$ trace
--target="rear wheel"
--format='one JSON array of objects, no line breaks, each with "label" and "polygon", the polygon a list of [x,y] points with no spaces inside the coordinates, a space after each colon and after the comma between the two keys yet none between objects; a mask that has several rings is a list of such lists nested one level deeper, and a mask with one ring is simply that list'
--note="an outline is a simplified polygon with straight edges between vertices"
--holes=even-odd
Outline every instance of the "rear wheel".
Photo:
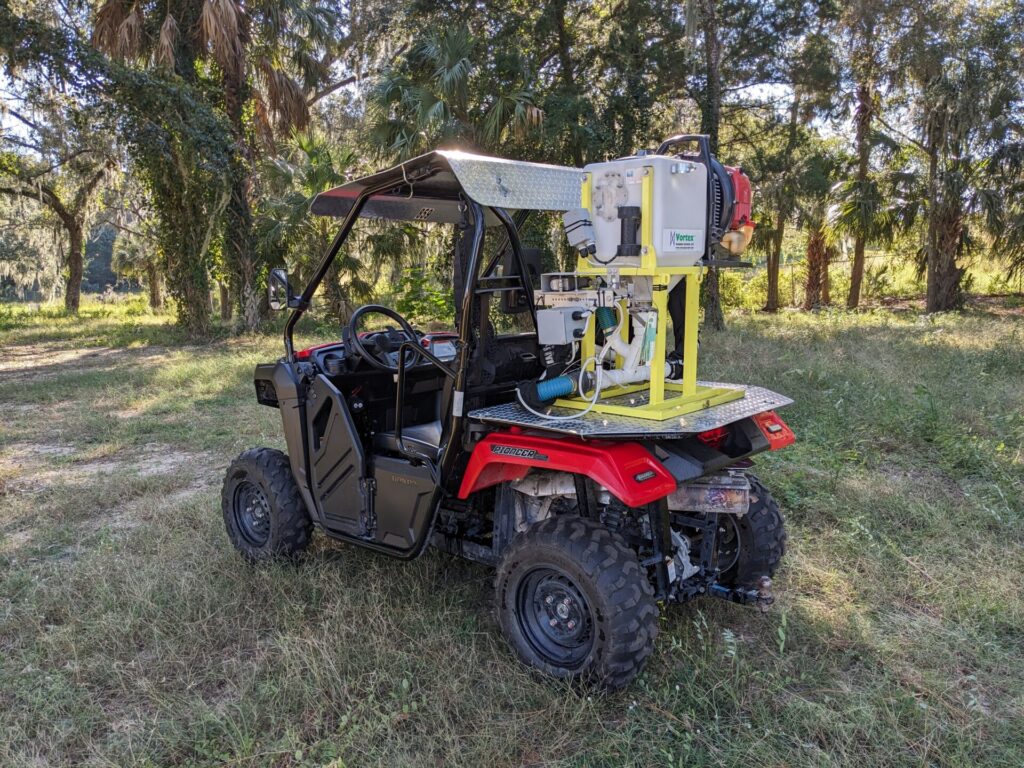
[{"label": "rear wheel", "polygon": [[292,557],[304,550],[311,541],[312,524],[292,474],[287,455],[275,449],[259,448],[244,452],[231,464],[226,475],[222,492],[222,510],[228,535],[235,548],[248,559],[256,561],[280,557]]},{"label": "rear wheel", "polygon": [[762,576],[774,576],[784,553],[787,536],[785,531],[783,518],[777,503],[757,477],[748,474],[750,485],[750,507],[743,516],[722,515],[717,542],[717,561],[722,571],[719,581],[730,586],[754,587]]},{"label": "rear wheel", "polygon": [[646,572],[619,535],[590,520],[568,515],[542,520],[515,538],[498,568],[496,583],[497,613],[503,632],[523,662],[556,678],[592,682],[609,689],[625,687],[637,676],[654,647],[658,612]]}]

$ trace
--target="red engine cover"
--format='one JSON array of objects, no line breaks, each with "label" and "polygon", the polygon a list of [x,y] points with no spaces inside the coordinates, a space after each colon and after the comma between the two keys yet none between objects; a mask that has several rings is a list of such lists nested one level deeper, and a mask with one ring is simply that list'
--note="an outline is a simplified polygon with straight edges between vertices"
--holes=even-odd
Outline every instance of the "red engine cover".
[{"label": "red engine cover", "polygon": [[751,220],[752,191],[749,178],[739,168],[724,166],[732,182],[734,202],[731,222],[729,228],[733,230],[738,229]]}]

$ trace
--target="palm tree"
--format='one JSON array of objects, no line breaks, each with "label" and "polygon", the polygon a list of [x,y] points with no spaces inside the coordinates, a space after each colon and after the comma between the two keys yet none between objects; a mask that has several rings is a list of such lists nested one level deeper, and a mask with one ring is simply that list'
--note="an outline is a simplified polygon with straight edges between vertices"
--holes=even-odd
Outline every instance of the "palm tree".
[{"label": "palm tree", "polygon": [[479,149],[493,149],[503,140],[523,133],[540,122],[543,116],[530,91],[523,86],[510,88],[501,92],[484,90],[481,80],[481,47],[465,25],[431,30],[411,48],[408,54],[378,77],[368,97],[367,107],[370,141],[383,156],[406,158],[440,145],[450,144]]},{"label": "palm tree", "polygon": [[199,61],[213,68],[219,81],[220,105],[227,115],[234,143],[229,170],[229,198],[225,212],[224,253],[247,329],[255,328],[260,320],[259,264],[254,246],[251,201],[255,164],[262,149],[272,148],[275,137],[308,122],[310,101],[331,75],[332,47],[339,37],[340,16],[334,4],[313,0],[174,0],[105,0],[97,12],[92,40],[102,50],[120,59],[155,67],[192,83],[198,79]]},{"label": "palm tree", "polygon": [[794,203],[799,224],[807,232],[806,259],[807,272],[803,310],[816,309],[829,303],[829,287],[828,266],[834,251],[834,234],[830,226],[828,192],[834,178],[848,167],[849,161],[835,140],[825,142],[818,139],[812,143],[809,154],[802,158],[795,180],[796,184]]},{"label": "palm tree", "polygon": [[854,240],[853,257],[851,268],[851,285],[846,304],[848,309],[854,309],[859,305],[865,264],[865,248],[868,241],[888,245],[895,233],[890,211],[883,196],[878,174],[868,174],[860,178],[863,147],[858,143],[856,177],[836,183],[831,190],[831,207],[828,222],[832,238],[850,237]]},{"label": "palm tree", "polygon": [[894,54],[906,75],[902,82],[917,136],[900,136],[917,155],[911,167],[922,181],[926,230],[920,261],[927,275],[926,309],[930,312],[954,309],[960,302],[960,283],[964,270],[961,260],[984,232],[1014,264],[1024,260],[1024,241],[1021,237],[1022,206],[1019,194],[1024,178],[1021,160],[1024,144],[1024,127],[1018,118],[1024,106],[1020,52],[1019,4],[981,6],[970,4],[956,7],[951,14],[937,15],[923,9],[912,34],[905,35]]},{"label": "palm tree", "polygon": [[877,217],[877,198],[875,187],[869,178],[872,146],[871,139],[873,122],[879,109],[877,93],[880,66],[878,34],[883,3],[878,0],[855,0],[847,5],[841,17],[841,28],[847,43],[850,74],[853,81],[856,169],[854,178],[844,185],[840,195],[845,214],[841,217],[843,231],[854,238],[854,248],[850,287],[846,308],[855,309],[859,303],[864,271],[866,242],[873,236],[872,227]]},{"label": "palm tree", "polygon": [[[345,173],[354,166],[357,157],[351,150],[335,148],[322,134],[310,131],[295,134],[287,144],[281,156],[267,161],[262,176],[268,189],[260,222],[264,225],[257,230],[257,249],[269,264],[286,263],[297,284],[312,270],[333,239],[337,223],[328,217],[308,216],[309,207],[316,193],[345,182]],[[391,264],[393,274],[400,274],[402,257],[413,249],[420,234],[416,227],[362,221],[333,263],[325,279],[325,292],[328,314],[339,322],[346,323],[357,303],[371,297],[385,265]]]}]

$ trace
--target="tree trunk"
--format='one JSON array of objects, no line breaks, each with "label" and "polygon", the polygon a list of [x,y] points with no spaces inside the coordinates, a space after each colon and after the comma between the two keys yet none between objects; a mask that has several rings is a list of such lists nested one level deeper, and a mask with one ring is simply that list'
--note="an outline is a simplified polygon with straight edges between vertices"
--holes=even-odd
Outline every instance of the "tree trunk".
[{"label": "tree trunk", "polygon": [[[701,111],[701,130],[708,135],[711,152],[717,155],[719,142],[719,129],[721,106],[721,45],[718,32],[716,0],[700,0],[700,10],[704,39],[704,60],[707,76],[706,91],[699,103]],[[720,295],[719,276],[717,268],[710,268],[703,281],[701,294],[704,311],[704,324],[714,330],[724,330],[726,326]]]},{"label": "tree trunk", "polygon": [[180,293],[176,298],[178,323],[185,328],[192,338],[202,338],[209,334],[210,327],[210,307],[208,282],[204,280],[200,281],[185,280],[180,282],[182,287]]},{"label": "tree trunk", "polygon": [[781,262],[781,253],[786,225],[793,213],[794,203],[793,184],[790,173],[790,168],[797,143],[801,97],[799,90],[794,90],[793,100],[791,105],[787,135],[787,142],[783,159],[783,178],[779,198],[776,227],[770,242],[767,263],[767,277],[768,281],[766,301],[764,312],[776,312],[780,306],[779,289],[779,273]]},{"label": "tree trunk", "polygon": [[859,234],[855,236],[853,258],[851,265],[851,283],[847,301],[847,309],[856,309],[859,304],[864,272],[865,262],[865,248],[866,244],[863,236]]},{"label": "tree trunk", "polygon": [[830,286],[830,276],[829,267],[830,263],[835,257],[835,249],[829,245],[825,250],[824,259],[821,266],[821,306],[826,307],[831,305]]},{"label": "tree trunk", "polygon": [[252,233],[252,217],[249,199],[252,177],[251,155],[245,134],[243,111],[248,89],[241,65],[234,71],[225,73],[223,80],[225,105],[234,138],[233,156],[230,165],[230,197],[225,212],[226,221],[224,247],[225,258],[238,284],[238,298],[245,328],[251,331],[256,330],[260,323],[259,301],[261,292],[257,284],[258,268]]},{"label": "tree trunk", "polygon": [[[574,97],[578,96],[579,90],[576,85],[575,70],[571,47],[572,43],[570,28],[570,20],[566,19],[567,11],[567,0],[557,0],[548,6],[553,16],[556,28],[559,69],[563,87],[566,93]],[[569,151],[575,166],[581,166],[585,163],[582,143],[577,137],[579,131],[571,131]],[[573,123],[579,126],[579,114],[573,117]]]},{"label": "tree trunk", "polygon": [[[870,133],[873,115],[872,83],[863,80],[857,84],[857,105],[855,114],[856,134],[856,142],[858,161],[856,180],[862,191],[868,179],[870,163]],[[847,301],[847,309],[856,309],[859,304],[864,271],[866,236],[866,232],[860,231],[855,234],[853,262],[851,272],[851,283]]]},{"label": "tree trunk", "polygon": [[157,264],[155,260],[148,260],[146,263],[146,274],[149,302],[149,306],[152,310],[157,311],[163,308],[163,300],[160,283],[160,276]]},{"label": "tree trunk", "polygon": [[706,72],[706,90],[701,101],[701,130],[709,136],[711,152],[717,155],[719,142],[719,130],[721,107],[721,47],[717,17],[717,0],[700,0],[701,25],[704,33],[704,61]]},{"label": "tree trunk", "polygon": [[781,210],[778,212],[779,218],[770,241],[766,267],[767,275],[767,292],[766,301],[763,311],[768,312],[776,312],[779,307],[779,276],[782,244],[784,236],[786,221],[790,212]]},{"label": "tree trunk", "polygon": [[931,312],[949,311],[958,308],[961,302],[960,281],[964,271],[956,262],[963,229],[963,218],[949,203],[943,203],[935,215],[935,227],[934,248],[930,248],[928,253],[926,311]]},{"label": "tree trunk", "polygon": [[230,299],[230,295],[228,286],[224,281],[218,282],[219,292],[220,315],[221,319],[227,321],[231,320],[233,313],[233,308]]},{"label": "tree trunk", "polygon": [[928,158],[928,223],[926,249],[926,269],[927,273],[926,312],[936,312],[956,309],[960,303],[960,280],[964,270],[957,265],[956,260],[960,250],[964,219],[961,199],[957,193],[942,193],[940,175],[940,146],[946,129],[944,125],[948,117],[943,109],[938,108],[929,113],[926,125],[926,143]]},{"label": "tree trunk", "polygon": [[328,306],[327,311],[329,316],[339,323],[346,324],[349,320],[353,310],[341,285],[339,270],[336,264],[330,267],[326,276],[324,288]]},{"label": "tree trunk", "polygon": [[81,293],[81,285],[84,273],[84,252],[85,244],[82,224],[78,220],[65,222],[69,237],[69,248],[67,256],[67,274],[64,301],[66,312],[77,313],[80,307]]},{"label": "tree trunk", "polygon": [[827,270],[827,256],[823,228],[819,225],[809,228],[806,254],[807,274],[805,286],[805,294],[802,309],[806,311],[821,307],[823,288],[826,281],[825,275]]},{"label": "tree trunk", "polygon": [[704,325],[714,330],[726,330],[726,325],[721,300],[718,270],[716,267],[710,267],[701,283],[701,299],[704,310]]}]

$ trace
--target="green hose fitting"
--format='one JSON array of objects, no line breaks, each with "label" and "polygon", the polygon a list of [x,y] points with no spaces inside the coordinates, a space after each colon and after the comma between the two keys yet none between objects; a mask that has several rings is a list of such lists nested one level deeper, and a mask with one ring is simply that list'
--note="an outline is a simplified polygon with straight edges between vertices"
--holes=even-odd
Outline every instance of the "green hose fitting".
[{"label": "green hose fitting", "polygon": [[614,330],[618,324],[615,310],[610,307],[597,307],[596,314],[597,324],[601,331],[606,333]]}]

